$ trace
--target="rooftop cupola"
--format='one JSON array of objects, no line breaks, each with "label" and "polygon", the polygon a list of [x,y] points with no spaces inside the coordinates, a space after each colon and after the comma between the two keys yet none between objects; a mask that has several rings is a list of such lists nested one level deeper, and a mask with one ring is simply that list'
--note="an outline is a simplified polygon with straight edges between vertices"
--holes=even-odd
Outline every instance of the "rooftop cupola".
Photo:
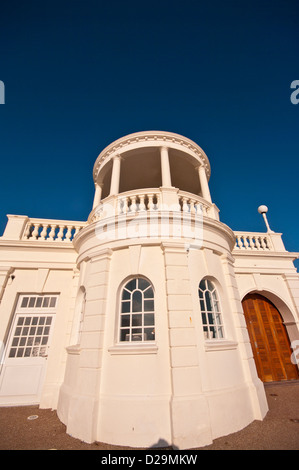
[{"label": "rooftop cupola", "polygon": [[151,204],[177,204],[183,211],[183,206],[190,209],[192,205],[200,203],[203,207],[204,215],[218,220],[218,210],[212,202],[209,189],[210,167],[209,161],[204,151],[190,139],[174,133],[157,131],[145,131],[128,135],[115,141],[104,149],[98,157],[94,165],[93,174],[95,186],[95,194],[92,215],[101,202],[113,199],[126,199],[127,210],[132,206],[148,210]]}]

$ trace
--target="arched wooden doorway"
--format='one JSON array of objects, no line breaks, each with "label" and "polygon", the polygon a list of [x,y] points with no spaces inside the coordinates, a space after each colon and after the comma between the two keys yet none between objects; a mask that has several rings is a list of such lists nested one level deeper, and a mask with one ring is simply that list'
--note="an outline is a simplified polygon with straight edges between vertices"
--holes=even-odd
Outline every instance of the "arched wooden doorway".
[{"label": "arched wooden doorway", "polygon": [[292,349],[291,351],[288,335],[280,314],[276,307],[266,298],[258,294],[249,294],[243,299],[242,303],[248,331],[259,378],[264,382],[278,381],[299,379],[298,368],[291,361]]}]

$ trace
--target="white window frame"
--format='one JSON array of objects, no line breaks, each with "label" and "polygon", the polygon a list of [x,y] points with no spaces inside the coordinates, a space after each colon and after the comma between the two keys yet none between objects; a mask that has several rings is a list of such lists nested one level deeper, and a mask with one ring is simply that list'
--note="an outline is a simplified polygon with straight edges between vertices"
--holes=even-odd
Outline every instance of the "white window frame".
[{"label": "white window frame", "polygon": [[[49,347],[53,329],[53,325],[57,309],[59,294],[20,294],[18,298],[17,304],[10,332],[10,337],[7,343],[7,354],[9,359],[13,358],[47,357]],[[40,321],[41,317],[45,319],[45,323]],[[42,343],[35,341],[41,338]],[[38,320],[38,323],[32,319]],[[51,321],[47,322],[50,317]],[[11,329],[14,325],[14,330]],[[31,340],[30,344],[27,342]],[[16,340],[19,338],[18,343]]]},{"label": "white window frame", "polygon": [[198,290],[199,302],[201,313],[201,319],[203,330],[205,340],[210,340],[212,341],[225,339],[225,332],[224,328],[222,311],[218,291],[215,285],[215,283],[208,278],[203,278],[200,282],[198,286]]},{"label": "white window frame", "polygon": [[[152,283],[146,278],[142,276],[136,276],[129,279],[123,284],[120,292],[119,307],[118,337],[117,342],[119,345],[134,344],[154,344],[156,339],[155,334],[155,293]],[[136,294],[141,298],[141,302],[136,302],[134,307],[134,295]],[[148,284],[146,287],[142,288],[142,283]]]}]

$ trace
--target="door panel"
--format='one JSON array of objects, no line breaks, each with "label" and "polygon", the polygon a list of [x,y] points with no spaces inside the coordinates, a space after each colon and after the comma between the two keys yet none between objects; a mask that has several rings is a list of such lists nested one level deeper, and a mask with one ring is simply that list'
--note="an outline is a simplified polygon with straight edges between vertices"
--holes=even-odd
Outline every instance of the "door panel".
[{"label": "door panel", "polygon": [[34,404],[39,403],[45,376],[48,352],[55,315],[54,312],[56,301],[50,307],[50,301],[43,302],[44,296],[25,297],[28,301],[24,302],[24,297],[20,298],[18,304],[7,345],[0,377],[0,404]]},{"label": "door panel", "polygon": [[264,382],[299,379],[297,366],[291,363],[291,355],[292,353],[288,336],[280,314],[276,308],[269,300],[258,294],[249,294],[244,299],[242,303],[248,331],[255,361],[259,378]]}]

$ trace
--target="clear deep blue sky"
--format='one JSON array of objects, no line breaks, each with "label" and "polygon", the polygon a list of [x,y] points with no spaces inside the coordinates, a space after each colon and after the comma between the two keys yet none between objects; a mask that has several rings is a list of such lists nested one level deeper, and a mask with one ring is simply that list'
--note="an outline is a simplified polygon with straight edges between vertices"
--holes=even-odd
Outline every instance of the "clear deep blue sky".
[{"label": "clear deep blue sky", "polygon": [[298,0],[240,1],[176,1],[115,1],[87,0],[17,1],[12,0],[1,3],[0,20],[0,78],[5,84],[5,104],[0,106],[0,152],[1,162],[0,185],[0,234],[4,230],[7,214],[24,214],[32,217],[86,220],[93,203],[92,166],[101,150],[112,141],[130,133],[145,130],[162,130],[179,133],[195,141],[207,153],[212,169],[210,185],[213,200],[220,209],[220,219],[234,230],[265,231],[265,225],[256,208],[261,204],[269,205],[268,219],[272,229],[282,233],[287,250],[299,251],[298,189],[299,151],[299,106],[291,103],[291,82],[299,79],[299,4]]}]

